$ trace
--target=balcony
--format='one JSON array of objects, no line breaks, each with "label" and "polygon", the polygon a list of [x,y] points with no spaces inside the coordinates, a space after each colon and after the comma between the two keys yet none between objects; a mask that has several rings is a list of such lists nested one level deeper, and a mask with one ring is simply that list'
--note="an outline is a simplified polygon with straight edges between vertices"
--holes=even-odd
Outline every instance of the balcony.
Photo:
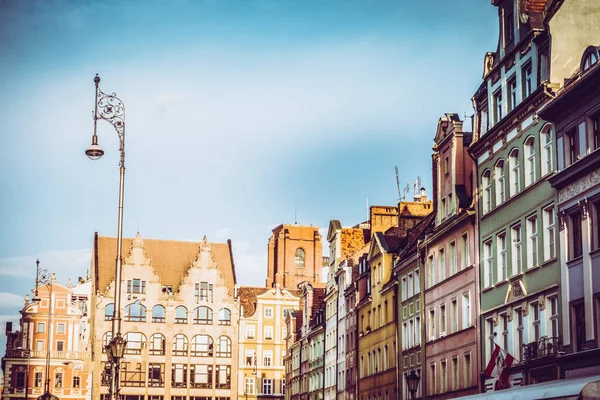
[{"label": "balcony", "polygon": [[534,360],[546,357],[555,356],[559,354],[559,351],[561,340],[559,337],[549,337],[543,336],[536,342],[521,345],[521,362],[530,362]]}]

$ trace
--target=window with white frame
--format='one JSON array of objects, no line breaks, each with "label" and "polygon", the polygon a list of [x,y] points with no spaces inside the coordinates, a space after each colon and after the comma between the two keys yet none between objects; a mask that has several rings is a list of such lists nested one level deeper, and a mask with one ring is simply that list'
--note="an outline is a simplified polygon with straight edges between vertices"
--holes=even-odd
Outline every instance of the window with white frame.
[{"label": "window with white frame", "polygon": [[429,287],[435,285],[435,268],[434,257],[435,256],[431,255],[429,257],[428,267],[429,273]]},{"label": "window with white frame", "polygon": [[252,376],[251,378],[245,378],[245,393],[248,394],[254,394],[254,389],[255,387],[254,382],[255,384],[255,380]]},{"label": "window with white frame", "polygon": [[405,276],[403,276],[401,280],[401,296],[402,300],[406,300],[407,297],[409,297],[408,295],[407,282],[407,277]]},{"label": "window with white frame", "polygon": [[536,167],[535,142],[533,137],[529,137],[525,142],[524,146],[525,168],[525,187],[527,187],[534,183],[536,179]]},{"label": "window with white frame", "polygon": [[516,107],[517,103],[517,90],[516,77],[513,75],[508,81],[508,82],[507,86],[509,95],[508,100],[508,110],[509,112]]},{"label": "window with white frame", "polygon": [[509,351],[509,334],[508,315],[505,313],[499,315],[500,329],[501,336],[500,339],[500,344],[503,350],[508,351]]},{"label": "window with white frame", "polygon": [[541,131],[541,138],[543,149],[541,152],[542,159],[541,160],[541,175],[544,176],[549,173],[553,170],[553,159],[552,136],[552,129],[551,125],[547,124]]},{"label": "window with white frame", "polygon": [[539,302],[531,302],[530,305],[529,318],[528,318],[531,322],[531,328],[530,339],[529,337],[530,342],[539,342],[541,335],[540,312]]},{"label": "window with white frame", "polygon": [[497,278],[499,282],[508,279],[507,250],[506,242],[507,244],[506,236],[506,232],[501,232],[503,233],[498,234],[496,244],[498,256],[497,257],[498,278]]},{"label": "window with white frame", "polygon": [[436,383],[436,367],[435,363],[431,363],[433,364],[430,364],[429,383],[429,393],[432,394],[436,394],[436,388],[437,390]]},{"label": "window with white frame", "polygon": [[[421,335],[421,319],[420,317],[416,317],[415,320],[415,327],[414,344],[415,346],[420,345]],[[395,353],[392,353],[392,357],[393,355]]]},{"label": "window with white frame", "polygon": [[551,205],[543,209],[543,224],[544,232],[543,230],[544,252],[544,261],[554,258],[556,255],[555,245],[556,235],[554,206]]},{"label": "window with white frame", "polygon": [[514,311],[513,324],[515,332],[514,333],[514,343],[515,349],[514,347],[513,354],[520,355],[516,358],[520,358],[522,346],[524,343],[524,334],[523,317],[523,313],[521,308],[515,308]]},{"label": "window with white frame", "polygon": [[515,275],[523,271],[522,248],[521,227],[519,223],[511,228],[512,249],[512,275]]},{"label": "window with white frame", "polygon": [[458,329],[458,308],[457,299],[455,298],[451,300],[451,316],[450,333],[455,333]]},{"label": "window with white frame", "polygon": [[254,339],[255,337],[255,325],[246,325],[246,339]]},{"label": "window with white frame", "polygon": [[446,270],[445,255],[445,251],[442,247],[440,250],[439,248],[439,280],[440,282],[444,280],[446,276]]},{"label": "window with white frame", "polygon": [[419,275],[420,277],[419,270],[415,270],[414,273],[414,293],[415,295],[419,293],[420,293],[420,280]]},{"label": "window with white frame", "polygon": [[411,273],[410,272],[407,276],[408,280],[407,281],[407,294],[408,298],[412,297],[413,295],[413,284],[414,286],[413,279],[413,274]]},{"label": "window with white frame", "polygon": [[483,213],[488,213],[491,209],[491,185],[490,180],[491,174],[489,170],[488,170],[483,173],[482,177],[483,201]]},{"label": "window with white frame", "polygon": [[462,236],[462,249],[461,253],[462,263],[462,267],[463,269],[469,267],[470,265],[469,245],[468,238],[468,233],[464,233]]},{"label": "window with white frame", "polygon": [[264,317],[267,318],[272,318],[273,316],[273,308],[271,307],[265,307],[264,310]]},{"label": "window with white frame", "polygon": [[270,350],[264,350],[263,353],[263,366],[269,367],[272,366],[272,351]]},{"label": "window with white frame", "polygon": [[485,347],[485,355],[486,353],[485,359],[488,360],[490,359],[495,347],[495,338],[496,338],[494,330],[494,321],[492,317],[486,318],[485,323],[485,334],[487,339]]},{"label": "window with white frame", "polygon": [[494,119],[494,124],[498,123],[503,117],[503,103],[502,90],[500,87],[500,89],[496,91],[493,95],[494,111],[493,115]]},{"label": "window with white frame", "polygon": [[537,216],[535,215],[527,218],[528,240],[528,251],[527,262],[528,268],[532,268],[538,266],[538,237],[537,220]]},{"label": "window with white frame", "polygon": [[430,340],[434,340],[436,336],[435,322],[435,311],[436,310],[432,309],[429,312],[429,336]]},{"label": "window with white frame", "polygon": [[559,317],[558,296],[551,296],[546,299],[550,305],[546,308],[550,310],[549,324],[550,324],[549,331],[551,338],[558,338],[560,334],[559,331]]},{"label": "window with white frame", "polygon": [[495,166],[495,180],[496,202],[496,206],[497,206],[505,202],[506,198],[505,197],[505,179],[504,164],[504,160],[500,159],[497,162]]},{"label": "window with white frame", "polygon": [[446,307],[445,303],[444,303],[440,305],[440,328],[439,326],[440,333],[440,337],[445,336],[446,334]]},{"label": "window with white frame", "polygon": [[493,261],[492,246],[492,242],[493,241],[489,240],[484,243],[484,287],[488,287],[492,285],[493,279]]},{"label": "window with white frame", "polygon": [[511,173],[510,180],[510,195],[511,197],[517,194],[521,190],[520,174],[519,153],[519,149],[514,149],[510,154],[509,161]]},{"label": "window with white frame", "polygon": [[449,257],[450,268],[450,272],[452,275],[456,274],[457,270],[457,256],[456,243],[451,241],[450,246],[450,253]]},{"label": "window with white frame", "polygon": [[529,96],[532,92],[533,85],[532,76],[532,67],[531,62],[529,62],[522,68],[522,72],[523,92],[523,99],[524,99]]},{"label": "window with white frame", "polygon": [[469,292],[464,292],[462,295],[462,329],[465,329],[471,326],[471,321],[470,300],[470,296]]}]

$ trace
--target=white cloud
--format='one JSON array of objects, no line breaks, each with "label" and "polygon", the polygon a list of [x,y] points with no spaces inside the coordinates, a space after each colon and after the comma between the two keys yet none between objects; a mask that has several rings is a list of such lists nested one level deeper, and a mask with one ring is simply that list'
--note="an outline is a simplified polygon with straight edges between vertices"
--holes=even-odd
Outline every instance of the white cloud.
[{"label": "white cloud", "polygon": [[0,309],[11,308],[20,307],[24,306],[24,297],[13,293],[4,292],[0,292]]}]

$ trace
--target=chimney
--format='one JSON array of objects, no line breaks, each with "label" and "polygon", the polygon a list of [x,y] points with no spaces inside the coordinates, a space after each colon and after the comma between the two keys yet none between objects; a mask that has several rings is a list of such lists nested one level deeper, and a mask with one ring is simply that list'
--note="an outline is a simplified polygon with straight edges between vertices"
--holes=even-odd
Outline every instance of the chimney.
[{"label": "chimney", "polygon": [[11,333],[12,331],[12,323],[11,321],[7,321],[6,324],[6,333],[7,335]]},{"label": "chimney", "polygon": [[421,196],[420,201],[423,202],[427,201],[427,197],[425,192],[425,188],[423,187],[421,187],[420,192]]}]

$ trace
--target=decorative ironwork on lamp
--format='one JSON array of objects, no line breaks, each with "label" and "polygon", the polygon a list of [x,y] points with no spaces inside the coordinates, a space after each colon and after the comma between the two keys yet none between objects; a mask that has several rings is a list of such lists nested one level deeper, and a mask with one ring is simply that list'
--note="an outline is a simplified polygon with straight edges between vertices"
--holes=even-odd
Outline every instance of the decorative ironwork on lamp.
[{"label": "decorative ironwork on lamp", "polygon": [[415,394],[417,390],[421,377],[413,370],[412,369],[410,373],[405,373],[405,377],[408,389],[411,394],[411,398],[415,399]]}]

